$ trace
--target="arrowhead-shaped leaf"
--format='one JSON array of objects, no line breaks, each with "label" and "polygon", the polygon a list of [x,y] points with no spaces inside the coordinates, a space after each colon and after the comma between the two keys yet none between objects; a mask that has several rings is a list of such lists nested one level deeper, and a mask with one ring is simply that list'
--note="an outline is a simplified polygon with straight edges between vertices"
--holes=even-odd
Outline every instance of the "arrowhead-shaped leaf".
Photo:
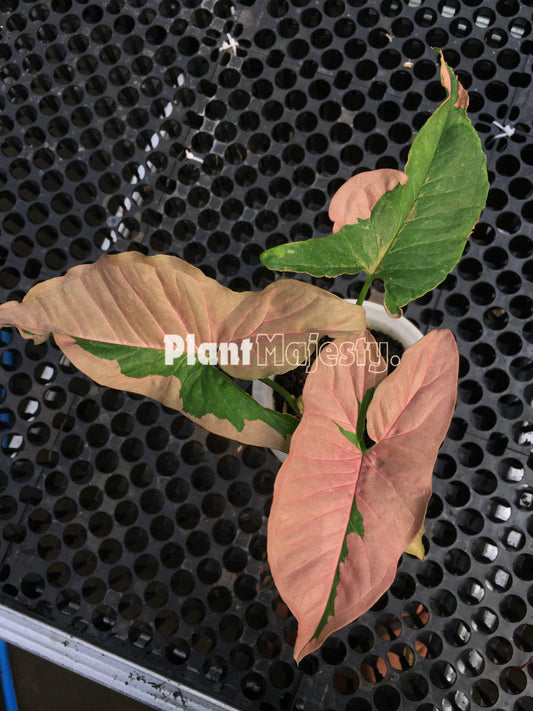
[{"label": "arrowhead-shaped leaf", "polygon": [[375,384],[376,378],[364,364],[365,343],[351,339],[333,343],[355,343],[359,357],[352,366],[320,364],[315,372],[308,376],[303,393],[304,411],[302,420],[293,437],[289,454],[277,476],[268,531],[268,560],[278,591],[298,620],[299,627],[295,650],[297,660],[318,648],[327,636],[360,616],[385,592],[394,580],[399,559],[421,529],[431,489],[431,476],[438,449],[445,435],[454,409],[458,366],[457,347],[450,331],[434,331],[406,350],[396,370],[378,384],[367,411],[367,432],[375,444],[364,452],[345,435],[358,430],[359,406],[366,391]]},{"label": "arrowhead-shaped leaf", "polygon": [[[414,139],[405,170],[407,182],[383,193],[368,219],[361,213],[356,224],[346,224],[333,235],[275,247],[261,255],[262,262],[271,269],[307,272],[315,276],[334,276],[365,271],[369,277],[380,277],[385,283],[385,303],[390,313],[399,314],[402,306],[437,286],[453,268],[461,256],[467,239],[485,204],[488,188],[486,161],[481,143],[466,114],[468,95],[441,56],[441,80],[448,92],[448,98],[433,114]],[[361,174],[372,182],[376,177],[371,174]],[[337,226],[343,222],[333,215]]]},{"label": "arrowhead-shaped leaf", "polygon": [[346,334],[364,330],[364,311],[312,285],[292,280],[279,280],[260,292],[234,293],[178,258],[167,256],[148,257],[132,253],[102,257],[96,264],[73,267],[66,275],[39,284],[28,293],[22,303],[10,302],[0,306],[0,324],[17,326],[24,337],[42,341],[52,333],[58,345],[78,368],[101,384],[147,395],[183,412],[210,431],[241,441],[286,450],[296,419],[261,407],[217,368],[197,362],[187,363],[185,356],[177,357],[171,365],[165,365],[164,336],[172,334],[186,339],[188,334],[194,335],[196,348],[201,344],[235,343],[239,347],[247,338],[253,343],[249,364],[225,365],[225,370],[235,377],[254,378],[287,371],[306,358],[310,348],[323,333]]}]

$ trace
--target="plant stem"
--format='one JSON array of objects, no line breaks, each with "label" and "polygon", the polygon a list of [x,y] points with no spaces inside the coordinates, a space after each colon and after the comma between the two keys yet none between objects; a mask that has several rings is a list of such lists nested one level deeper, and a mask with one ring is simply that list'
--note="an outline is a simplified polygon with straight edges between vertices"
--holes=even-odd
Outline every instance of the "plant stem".
[{"label": "plant stem", "polygon": [[362,305],[363,302],[368,292],[374,278],[373,274],[368,275],[365,283],[357,299],[357,305]]},{"label": "plant stem", "polygon": [[298,417],[301,417],[301,413],[298,407],[295,397],[290,394],[287,390],[274,380],[269,378],[263,378],[259,381],[270,387],[282,397],[288,404]]}]

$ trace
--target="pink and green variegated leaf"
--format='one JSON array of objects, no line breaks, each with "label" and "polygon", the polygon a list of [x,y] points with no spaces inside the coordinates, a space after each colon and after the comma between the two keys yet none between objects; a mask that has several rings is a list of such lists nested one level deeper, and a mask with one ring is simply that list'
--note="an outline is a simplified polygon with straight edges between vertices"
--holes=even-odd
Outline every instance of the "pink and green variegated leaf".
[{"label": "pink and green variegated leaf", "polygon": [[393,582],[400,556],[411,544],[421,529],[431,491],[431,477],[438,449],[446,433],[455,405],[458,365],[458,353],[452,333],[445,330],[432,332],[406,351],[396,371],[378,383],[366,413],[366,431],[375,444],[367,448],[357,434],[361,429],[361,411],[365,393],[376,384],[376,375],[370,372],[369,358],[365,367],[363,339],[346,339],[356,345],[358,357],[353,365],[339,364],[334,367],[322,363],[307,379],[303,394],[304,412],[302,420],[293,437],[290,452],[277,477],[268,531],[268,559],[277,590],[298,620],[299,626],[294,654],[297,660],[317,649],[329,635],[358,617],[374,604]]},{"label": "pink and green variegated leaf", "polygon": [[150,257],[132,253],[102,257],[96,264],[73,267],[66,275],[39,284],[30,291],[21,303],[9,302],[0,306],[0,325],[15,325],[24,337],[40,342],[53,333],[57,343],[74,365],[101,384],[147,395],[183,412],[210,431],[248,443],[286,449],[296,423],[295,419],[260,406],[213,364],[188,363],[185,354],[176,358],[172,364],[165,364],[164,335],[173,334],[185,339],[190,334],[194,335],[196,348],[201,344],[235,343],[239,348],[246,338],[253,342],[248,366],[242,362],[224,368],[230,375],[246,379],[287,371],[305,358],[322,333],[337,335],[363,331],[364,311],[310,284],[293,280],[280,280],[257,292],[236,293],[204,275],[200,270],[175,257],[161,255]]},{"label": "pink and green variegated leaf", "polygon": [[466,241],[484,207],[489,187],[485,155],[480,141],[466,113],[468,95],[441,54],[441,81],[449,95],[426,122],[413,141],[403,176],[395,185],[393,178],[385,188],[379,175],[362,173],[360,180],[377,180],[376,190],[370,193],[379,199],[371,207],[371,214],[362,211],[359,203],[366,204],[367,196],[362,194],[351,210],[350,199],[355,201],[349,181],[333,198],[330,216],[335,222],[334,234],[276,246],[261,254],[261,261],[270,269],[306,272],[316,277],[366,272],[368,279],[381,278],[385,288],[385,306],[391,314],[400,315],[402,306],[437,286],[453,268],[463,253]]}]

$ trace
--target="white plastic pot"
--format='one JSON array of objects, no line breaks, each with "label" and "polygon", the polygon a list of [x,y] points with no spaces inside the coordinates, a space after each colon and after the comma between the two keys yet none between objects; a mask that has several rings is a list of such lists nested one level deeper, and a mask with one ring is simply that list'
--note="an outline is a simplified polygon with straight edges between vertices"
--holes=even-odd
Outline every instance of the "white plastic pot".
[{"label": "white plastic pot", "polygon": [[[365,310],[368,328],[379,330],[400,342],[405,349],[412,345],[422,338],[423,335],[415,325],[405,317],[395,318],[390,317],[381,304],[370,302],[364,302],[363,306]],[[352,299],[345,299],[352,304],[357,302]]]},{"label": "white plastic pot", "polygon": [[[422,338],[422,334],[416,326],[409,321],[406,317],[396,318],[389,316],[382,305],[371,302],[365,302],[363,306],[366,312],[367,328],[379,330],[397,340],[405,349],[412,345]],[[274,409],[274,390],[258,380],[254,380],[252,390],[252,396],[262,406]],[[286,459],[287,453],[277,450],[271,450],[281,463]],[[357,302],[353,299],[345,299],[352,304]]]}]

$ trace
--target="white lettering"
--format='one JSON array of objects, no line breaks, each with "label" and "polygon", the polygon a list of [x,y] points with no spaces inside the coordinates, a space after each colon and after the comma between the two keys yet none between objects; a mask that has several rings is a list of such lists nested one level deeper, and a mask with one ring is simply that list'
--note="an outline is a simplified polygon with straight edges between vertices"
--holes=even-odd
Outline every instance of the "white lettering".
[{"label": "white lettering", "polygon": [[186,336],[187,352],[187,365],[194,365],[196,361],[195,334],[189,334]]},{"label": "white lettering", "polygon": [[364,337],[359,337],[355,343],[356,351],[356,361],[358,367],[364,367],[366,364],[366,350],[365,341]]},{"label": "white lettering", "polygon": [[250,365],[250,354],[253,347],[253,343],[249,338],[245,338],[241,343],[242,365]]},{"label": "white lettering", "polygon": [[307,373],[311,373],[316,372],[319,362],[323,362],[321,359],[321,354],[325,347],[329,346],[329,342],[322,343],[317,349],[315,360],[310,364],[306,370]]},{"label": "white lettering", "polygon": [[384,359],[381,358],[380,347],[378,343],[374,341],[374,342],[366,342],[366,350],[369,355],[369,372],[374,373],[379,373],[386,372],[387,368],[388,348],[388,343],[387,346],[387,351]]},{"label": "white lettering", "polygon": [[198,350],[198,361],[203,365],[217,365],[217,343],[210,343],[203,343],[199,345]]},{"label": "white lettering", "polygon": [[[256,343],[258,350],[257,365],[262,366],[270,365],[281,366],[283,365],[283,350],[278,348],[275,345],[270,349],[266,343],[262,347],[260,339],[265,339],[270,344],[277,339],[279,339],[279,336],[266,334],[257,334],[256,339]],[[274,358],[274,363],[270,362],[269,358]],[[283,345],[283,334],[281,337]]]},{"label": "white lettering", "polygon": [[[319,363],[328,366],[340,365],[366,367],[370,373],[381,373],[387,371],[388,351],[388,344],[384,342],[385,352],[382,357],[379,343],[366,341],[362,336],[354,342],[349,340],[341,342],[334,341],[318,344],[319,333],[311,333],[307,340],[292,341],[285,346],[283,334],[257,334],[254,342],[249,338],[244,338],[239,344],[234,342],[225,342],[218,344],[214,342],[196,344],[195,334],[187,334],[185,339],[178,334],[164,334],[165,365],[172,365],[176,359],[186,353],[188,365],[194,365],[197,360],[203,365],[250,365],[252,351],[257,348],[257,366],[280,366],[287,364],[294,369],[301,364],[306,365],[308,373],[315,372]],[[393,355],[390,360],[395,366],[399,361],[399,357]],[[313,352],[316,356],[311,364]]]},{"label": "white lettering", "polygon": [[389,361],[391,366],[396,367],[399,365],[400,361],[401,360],[399,355],[395,354],[390,357],[390,361]]},{"label": "white lettering", "polygon": [[219,361],[218,361],[220,365],[239,365],[239,360],[238,345],[235,343],[221,343],[219,347]]},{"label": "white lettering", "polygon": [[184,342],[182,337],[176,334],[168,334],[164,336],[165,358],[165,365],[172,365],[175,359],[181,356],[184,351]]},{"label": "white lettering", "polygon": [[345,341],[340,344],[339,348],[339,352],[340,358],[339,364],[345,366],[349,367],[353,365],[355,361],[354,343],[350,341]]},{"label": "white lettering", "polygon": [[301,342],[290,342],[285,348],[285,361],[289,364],[294,368],[300,365],[301,361],[305,360],[305,356],[306,344]]},{"label": "white lettering", "polygon": [[337,344],[333,341],[324,345],[328,346],[326,351],[326,349],[321,348],[318,357],[323,365],[332,366],[337,366],[339,359],[339,350]]},{"label": "white lettering", "polygon": [[310,333],[308,338],[307,349],[307,359],[309,362],[318,345],[319,337],[319,333],[315,332],[316,333]]}]

